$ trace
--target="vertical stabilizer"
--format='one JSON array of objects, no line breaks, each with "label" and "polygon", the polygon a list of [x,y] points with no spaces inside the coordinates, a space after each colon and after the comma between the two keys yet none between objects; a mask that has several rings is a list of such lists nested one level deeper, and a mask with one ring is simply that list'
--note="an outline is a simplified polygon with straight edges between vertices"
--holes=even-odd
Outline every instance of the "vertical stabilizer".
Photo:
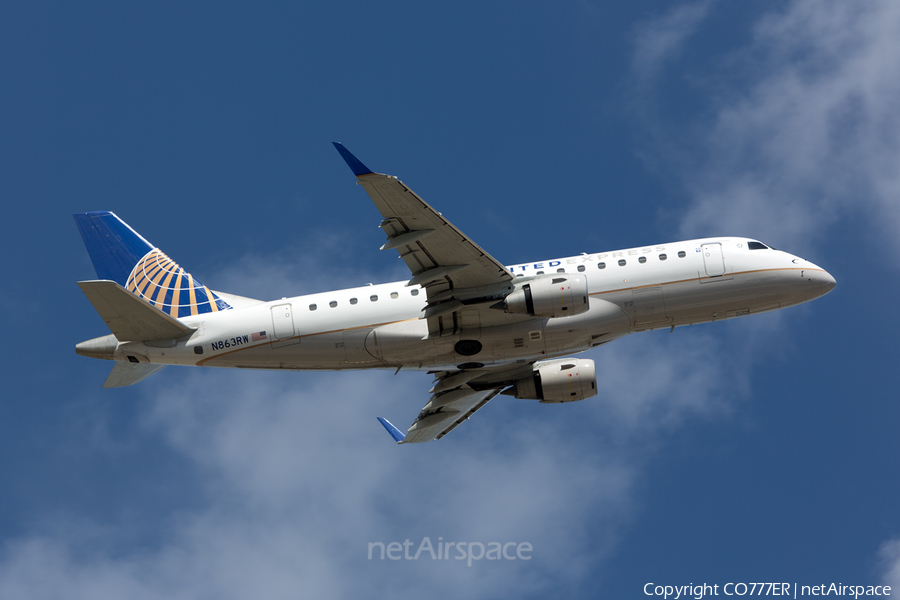
[{"label": "vertical stabilizer", "polygon": [[114,281],[139,298],[174,318],[226,310],[232,307],[192,276],[113,213],[107,210],[76,214],[74,217],[99,279]]},{"label": "vertical stabilizer", "polygon": [[114,281],[125,287],[129,276],[137,263],[155,248],[113,213],[108,211],[96,211],[87,213],[75,214],[74,217],[99,279]]}]

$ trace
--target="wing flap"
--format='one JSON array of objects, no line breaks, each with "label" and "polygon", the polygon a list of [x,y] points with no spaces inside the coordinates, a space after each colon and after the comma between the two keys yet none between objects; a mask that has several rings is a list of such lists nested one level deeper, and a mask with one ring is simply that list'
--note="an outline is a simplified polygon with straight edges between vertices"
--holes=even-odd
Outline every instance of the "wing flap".
[{"label": "wing flap", "polygon": [[140,299],[114,281],[98,280],[77,282],[79,286],[115,336],[118,341],[153,341],[179,338],[195,330]]}]

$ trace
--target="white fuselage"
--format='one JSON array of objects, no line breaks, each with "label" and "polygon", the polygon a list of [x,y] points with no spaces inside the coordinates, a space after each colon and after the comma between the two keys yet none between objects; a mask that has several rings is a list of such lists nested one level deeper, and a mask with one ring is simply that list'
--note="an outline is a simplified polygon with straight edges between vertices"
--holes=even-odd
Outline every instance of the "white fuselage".
[{"label": "white fuselage", "polygon": [[[637,331],[682,326],[760,313],[799,304],[821,296],[835,287],[834,279],[823,269],[801,258],[773,249],[749,249],[747,238],[712,238],[520,264],[509,268],[519,281],[539,275],[560,272],[584,274],[588,282],[590,310],[572,317],[512,319],[505,325],[502,310],[488,327],[480,321],[485,307],[461,309],[456,315],[453,329],[438,337],[428,337],[428,328],[422,312],[426,304],[426,290],[400,282],[346,289],[241,306],[237,303],[234,309],[180,319],[197,329],[189,339],[155,346],[142,342],[118,343],[114,359],[166,364],[265,369],[328,370],[400,367],[435,371],[457,369],[461,364],[498,365],[525,362],[579,352]],[[478,340],[484,348],[474,356],[462,356],[453,350],[460,339]]]}]

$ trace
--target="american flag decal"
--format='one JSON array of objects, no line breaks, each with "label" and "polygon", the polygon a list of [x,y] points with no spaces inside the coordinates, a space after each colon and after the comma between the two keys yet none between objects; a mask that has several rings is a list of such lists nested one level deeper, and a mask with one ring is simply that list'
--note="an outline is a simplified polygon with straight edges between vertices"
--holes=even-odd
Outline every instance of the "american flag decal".
[{"label": "american flag decal", "polygon": [[254,333],[251,334],[251,341],[255,342],[267,339],[265,330],[260,332]]}]

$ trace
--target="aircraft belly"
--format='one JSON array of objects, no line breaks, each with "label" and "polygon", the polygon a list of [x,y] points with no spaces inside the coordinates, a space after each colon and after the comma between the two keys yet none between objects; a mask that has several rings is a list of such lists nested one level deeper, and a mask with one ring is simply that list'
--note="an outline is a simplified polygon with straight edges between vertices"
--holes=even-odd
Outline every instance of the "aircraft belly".
[{"label": "aircraft belly", "polygon": [[420,319],[414,319],[386,325],[370,330],[364,340],[364,348],[368,354],[388,365],[413,367],[417,365],[429,364],[439,352],[434,339],[424,340],[428,334],[427,321]]},{"label": "aircraft belly", "polygon": [[[590,298],[591,308],[582,314],[568,317],[526,319],[517,323],[487,327],[462,328],[452,335],[427,339],[427,324],[422,320],[413,320],[384,326],[373,330],[366,338],[366,351],[387,365],[414,368],[456,368],[465,363],[477,363],[487,366],[529,361],[571,352],[583,351],[600,342],[616,338],[628,333],[630,322],[628,316],[618,306],[597,298]],[[456,352],[459,341],[477,342],[481,349],[473,354]]]},{"label": "aircraft belly", "polygon": [[664,298],[664,291],[662,286],[652,286],[634,289],[632,293],[632,314],[635,325],[659,323],[669,321]]},{"label": "aircraft belly", "polygon": [[[502,361],[512,359],[520,359],[532,356],[540,356],[546,352],[545,338],[544,334],[546,319],[533,319],[510,325],[490,327],[482,330],[481,341],[485,348],[483,352],[489,352],[492,361]],[[480,353],[477,357],[482,360]]]},{"label": "aircraft belly", "polygon": [[665,286],[666,312],[674,325],[708,322],[774,310],[784,306],[784,281],[787,275],[782,272],[767,272],[757,273],[738,273],[734,278],[721,282],[715,286],[701,285],[693,281],[676,283]]},{"label": "aircraft belly", "polygon": [[342,332],[343,339],[342,341],[344,353],[344,359],[342,364],[347,368],[367,368],[382,365],[382,362],[368,351],[366,347],[366,340],[372,331],[372,328],[357,328]]},{"label": "aircraft belly", "polygon": [[355,367],[347,367],[347,342],[342,332],[331,332],[331,333],[302,336],[294,343],[286,346],[281,343],[270,343],[211,358],[203,362],[206,366],[271,369],[326,369],[365,368],[365,363]]},{"label": "aircraft belly", "polygon": [[549,319],[545,330],[547,355],[586,350],[597,343],[627,334],[630,324],[629,318],[621,308],[612,302],[594,297],[590,297],[590,307],[587,312],[574,316]]}]

